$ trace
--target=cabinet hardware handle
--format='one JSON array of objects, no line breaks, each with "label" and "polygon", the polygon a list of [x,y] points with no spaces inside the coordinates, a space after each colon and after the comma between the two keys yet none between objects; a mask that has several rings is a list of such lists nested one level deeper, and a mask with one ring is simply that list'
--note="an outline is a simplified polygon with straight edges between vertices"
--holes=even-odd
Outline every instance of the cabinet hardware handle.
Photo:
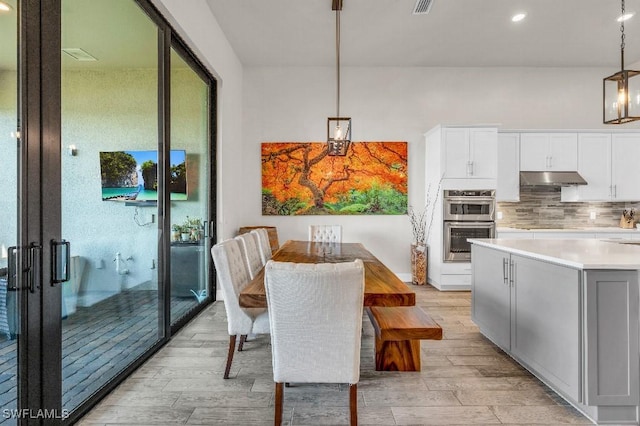
[{"label": "cabinet hardware handle", "polygon": [[508,285],[508,275],[507,268],[508,260],[507,258],[503,258],[503,283],[506,285]]},{"label": "cabinet hardware handle", "polygon": [[510,274],[509,283],[510,287],[514,287],[516,269],[516,265],[515,261],[510,261]]},{"label": "cabinet hardware handle", "polygon": [[614,198],[617,198],[617,185],[615,185],[613,186],[614,192]]}]

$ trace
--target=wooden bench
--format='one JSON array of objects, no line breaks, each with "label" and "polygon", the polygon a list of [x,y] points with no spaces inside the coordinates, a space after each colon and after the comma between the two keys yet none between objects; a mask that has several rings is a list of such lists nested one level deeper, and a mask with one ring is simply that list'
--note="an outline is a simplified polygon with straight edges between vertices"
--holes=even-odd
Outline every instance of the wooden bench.
[{"label": "wooden bench", "polygon": [[375,330],[375,347],[376,371],[421,371],[420,340],[425,339],[442,340],[442,329],[421,307],[413,306],[381,307],[373,306],[367,308],[367,313]]}]

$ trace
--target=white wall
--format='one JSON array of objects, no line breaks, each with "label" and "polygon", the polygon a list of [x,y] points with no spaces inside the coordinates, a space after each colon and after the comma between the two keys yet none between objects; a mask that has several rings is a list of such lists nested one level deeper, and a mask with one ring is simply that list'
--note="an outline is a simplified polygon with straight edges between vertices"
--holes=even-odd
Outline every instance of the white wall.
[{"label": "white wall", "polygon": [[[341,114],[351,116],[353,121],[353,139],[357,141],[409,141],[409,204],[419,207],[424,203],[424,133],[437,124],[477,124],[498,123],[501,129],[542,128],[546,129],[579,128],[591,129],[607,127],[602,124],[602,77],[612,73],[607,69],[494,68],[406,68],[381,67],[377,68],[342,68]],[[243,171],[243,223],[248,225],[263,224],[277,227],[280,240],[306,238],[307,226],[312,223],[342,224],[344,241],[361,242],[394,271],[404,277],[411,271],[409,262],[411,235],[407,216],[321,216],[287,217],[261,216],[260,143],[267,141],[322,141],[326,136],[326,117],[335,114],[335,68],[308,67],[274,68],[256,67],[244,69],[243,106],[243,152],[235,162]],[[624,128],[640,128],[636,122]]]}]

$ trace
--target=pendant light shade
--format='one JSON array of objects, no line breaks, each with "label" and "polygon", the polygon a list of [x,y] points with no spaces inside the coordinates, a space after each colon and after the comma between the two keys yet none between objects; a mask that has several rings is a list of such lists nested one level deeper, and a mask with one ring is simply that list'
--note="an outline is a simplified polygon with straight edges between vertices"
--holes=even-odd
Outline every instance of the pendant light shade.
[{"label": "pendant light shade", "polygon": [[[633,78],[640,75],[640,71],[629,70],[625,70],[624,65],[624,52],[625,44],[624,21],[621,21],[621,71],[603,79],[603,122],[606,124],[621,124],[630,122],[640,120],[640,78]],[[625,16],[625,0],[621,0],[621,6],[622,12],[621,16]]]},{"label": "pendant light shade", "polygon": [[351,140],[351,117],[340,117],[340,11],[342,10],[343,0],[332,0],[332,9],[336,14],[336,107],[336,116],[327,118],[327,135],[328,155],[333,156],[346,156]]}]

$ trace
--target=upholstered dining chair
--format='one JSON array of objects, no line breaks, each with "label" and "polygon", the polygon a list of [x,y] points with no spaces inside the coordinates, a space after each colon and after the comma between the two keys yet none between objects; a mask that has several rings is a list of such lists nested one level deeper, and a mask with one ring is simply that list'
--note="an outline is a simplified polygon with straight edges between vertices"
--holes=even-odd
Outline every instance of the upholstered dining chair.
[{"label": "upholstered dining chair", "polygon": [[221,287],[228,324],[228,331],[230,338],[226,365],[224,375],[224,379],[228,378],[235,350],[236,338],[240,334],[240,340],[237,351],[242,351],[247,335],[252,334],[268,334],[270,331],[268,314],[266,309],[252,308],[242,308],[239,304],[239,294],[246,286],[250,280],[238,241],[234,239],[229,239],[213,246],[211,251],[219,283]]},{"label": "upholstered dining chair", "polygon": [[260,228],[249,231],[254,234],[258,242],[258,246],[262,264],[266,264],[266,262],[272,258],[272,252],[268,232],[265,228]]},{"label": "upholstered dining chair", "polygon": [[317,242],[340,243],[342,238],[341,225],[309,225],[309,241]]},{"label": "upholstered dining chair", "polygon": [[258,272],[263,266],[260,256],[258,245],[255,234],[250,233],[247,233],[236,236],[235,238],[239,243],[244,261],[251,279],[255,277]]},{"label": "upholstered dining chair", "polygon": [[265,285],[271,332],[272,359],[275,388],[275,425],[281,425],[284,394],[283,383],[350,383],[350,420],[352,425],[357,425],[357,384],[359,380],[361,335],[364,291],[364,269],[362,260],[358,259],[353,262],[329,264],[306,264],[269,261],[265,267]]}]

